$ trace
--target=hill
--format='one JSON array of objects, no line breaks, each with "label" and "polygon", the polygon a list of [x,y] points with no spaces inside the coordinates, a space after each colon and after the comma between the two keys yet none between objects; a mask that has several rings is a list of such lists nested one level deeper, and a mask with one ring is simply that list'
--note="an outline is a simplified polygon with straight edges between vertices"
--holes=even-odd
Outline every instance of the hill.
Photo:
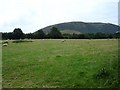
[{"label": "hill", "polygon": [[118,31],[120,31],[120,27],[116,25],[108,23],[92,23],[78,22],[65,22],[67,23],[62,23],[48,26],[44,28],[40,29],[41,31],[42,29],[44,33],[48,34],[50,32],[52,27],[57,27],[58,29],[59,30],[63,33],[70,33],[68,34],[74,33],[79,34],[80,33],[84,33],[82,34],[87,33],[95,33],[99,32],[106,33],[114,33]]}]

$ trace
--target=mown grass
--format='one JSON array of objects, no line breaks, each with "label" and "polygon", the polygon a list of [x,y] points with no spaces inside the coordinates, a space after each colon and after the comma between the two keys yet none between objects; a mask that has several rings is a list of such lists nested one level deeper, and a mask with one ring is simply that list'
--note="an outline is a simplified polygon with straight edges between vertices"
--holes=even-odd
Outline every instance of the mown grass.
[{"label": "mown grass", "polygon": [[7,47],[3,47],[2,51],[3,53],[3,73],[2,71],[3,77],[3,88],[37,88],[80,88],[91,88],[89,87],[98,88],[117,87],[118,83],[118,40],[113,39],[109,40],[69,40],[69,39],[64,42],[61,42],[63,41],[56,39],[58,40],[32,40],[33,42],[16,43],[12,43],[12,41],[9,41],[9,45]]}]

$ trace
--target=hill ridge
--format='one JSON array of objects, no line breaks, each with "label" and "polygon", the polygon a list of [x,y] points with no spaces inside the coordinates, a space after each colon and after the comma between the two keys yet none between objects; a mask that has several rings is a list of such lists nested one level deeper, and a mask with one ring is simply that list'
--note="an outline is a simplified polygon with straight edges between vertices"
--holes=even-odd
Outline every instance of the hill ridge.
[{"label": "hill ridge", "polygon": [[[44,33],[48,34],[51,30],[52,27],[57,27],[59,31],[60,30],[62,32],[66,31],[70,31],[71,34],[72,30],[74,32],[84,33],[82,34],[87,33],[95,33],[99,32],[106,33],[114,33],[118,31],[120,31],[120,26],[113,24],[109,23],[95,22],[84,22],[78,21],[74,21],[72,22],[65,22],[52,25],[47,26],[41,29],[38,30],[43,30]],[[68,33],[70,32],[65,32]]]}]

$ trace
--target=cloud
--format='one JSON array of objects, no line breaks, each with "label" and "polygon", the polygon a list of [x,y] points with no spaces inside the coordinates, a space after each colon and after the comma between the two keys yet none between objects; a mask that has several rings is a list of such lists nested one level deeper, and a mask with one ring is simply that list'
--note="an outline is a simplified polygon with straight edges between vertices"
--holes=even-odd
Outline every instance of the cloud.
[{"label": "cloud", "polygon": [[117,24],[117,6],[118,0],[0,0],[0,13],[1,11],[0,18],[0,29],[2,32],[6,32],[13,31],[14,28],[18,27],[22,29],[24,33],[25,32],[33,32],[39,29],[49,25],[65,22],[74,21],[78,21],[93,22],[91,21],[98,22],[107,22]]}]

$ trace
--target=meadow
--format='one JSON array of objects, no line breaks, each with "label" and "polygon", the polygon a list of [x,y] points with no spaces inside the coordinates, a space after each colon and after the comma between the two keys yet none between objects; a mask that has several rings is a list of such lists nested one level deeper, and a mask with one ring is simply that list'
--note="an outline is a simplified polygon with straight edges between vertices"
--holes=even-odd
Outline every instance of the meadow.
[{"label": "meadow", "polygon": [[50,40],[32,40],[32,42],[13,43],[13,41],[9,41],[9,45],[4,47],[2,47],[2,80],[3,88],[92,88],[90,87],[97,88],[106,88],[117,87],[118,85],[118,40],[116,39],[90,39],[92,40],[84,39],[75,39],[77,40],[72,39],[68,39],[64,41],[57,39],[52,40],[48,39]]}]

